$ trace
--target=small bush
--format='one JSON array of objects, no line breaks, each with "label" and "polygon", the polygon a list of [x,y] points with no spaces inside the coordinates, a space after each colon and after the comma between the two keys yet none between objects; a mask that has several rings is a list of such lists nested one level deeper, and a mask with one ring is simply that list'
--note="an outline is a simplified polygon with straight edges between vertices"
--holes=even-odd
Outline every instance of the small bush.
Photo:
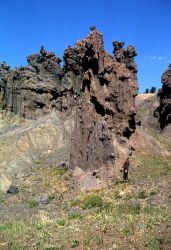
[{"label": "small bush", "polygon": [[61,226],[65,226],[66,222],[64,219],[60,219],[62,220],[57,221],[57,224]]},{"label": "small bush", "polygon": [[34,163],[37,165],[41,164],[41,161],[39,160],[34,160]]},{"label": "small bush", "polygon": [[71,246],[73,248],[77,247],[79,245],[79,241],[77,240],[73,240]]},{"label": "small bush", "polygon": [[144,191],[140,191],[137,197],[140,199],[144,199],[147,198],[147,195],[145,191],[143,190]]},{"label": "small bush", "polygon": [[154,190],[150,192],[150,195],[157,195],[158,192],[155,190]]},{"label": "small bush", "polygon": [[62,176],[68,171],[68,167],[64,167],[56,169],[56,174],[61,177]]},{"label": "small bush", "polygon": [[32,202],[31,200],[29,204],[30,208],[32,208],[37,207],[39,204],[39,202],[35,200],[32,200]]},{"label": "small bush", "polygon": [[72,220],[77,219],[82,220],[82,215],[78,212],[72,212],[74,213],[70,213],[68,216],[68,219]]},{"label": "small bush", "polygon": [[42,223],[38,222],[36,222],[35,221],[34,226],[37,230],[42,230],[44,228]]},{"label": "small bush", "polygon": [[154,250],[158,250],[163,249],[164,239],[162,238],[158,239],[154,239],[150,242],[149,243],[147,246],[150,248],[148,249]]},{"label": "small bush", "polygon": [[80,199],[76,199],[71,201],[71,206],[76,207],[76,206],[80,206],[81,202],[81,200]]},{"label": "small bush", "polygon": [[140,204],[119,204],[118,209],[119,214],[131,214],[133,215],[140,214],[141,210],[141,208]]},{"label": "small bush", "polygon": [[137,205],[131,206],[129,208],[131,213],[136,214],[140,214],[141,210],[141,208],[140,204],[135,204]]},{"label": "small bush", "polygon": [[101,236],[97,235],[95,238],[96,244],[99,246],[103,244],[103,238]]},{"label": "small bush", "polygon": [[119,191],[116,191],[114,195],[114,198],[117,199],[121,199],[122,198],[122,194],[121,196]]},{"label": "small bush", "polygon": [[96,207],[101,207],[99,208],[103,207],[104,204],[102,198],[100,196],[92,195],[93,196],[88,196],[83,202],[82,208],[84,209],[88,209]]}]

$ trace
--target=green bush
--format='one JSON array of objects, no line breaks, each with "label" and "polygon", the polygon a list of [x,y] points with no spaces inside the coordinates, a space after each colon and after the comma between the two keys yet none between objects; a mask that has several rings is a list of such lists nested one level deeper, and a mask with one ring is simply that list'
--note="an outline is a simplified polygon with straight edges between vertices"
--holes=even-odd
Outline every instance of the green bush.
[{"label": "green bush", "polygon": [[118,207],[118,213],[121,214],[129,214],[136,215],[141,213],[141,205],[137,203],[136,205],[136,203],[131,205],[132,204],[128,204],[124,203],[125,204],[119,204]]},{"label": "green bush", "polygon": [[79,245],[79,241],[77,240],[73,240],[71,246],[73,248],[77,247]]},{"label": "green bush", "polygon": [[68,219],[71,220],[77,219],[82,220],[82,215],[78,212],[73,212],[68,215]]},{"label": "green bush", "polygon": [[30,208],[32,208],[37,207],[39,204],[39,202],[35,200],[32,200],[32,202],[31,200],[29,204]]},{"label": "green bush", "polygon": [[82,208],[84,209],[88,209],[96,207],[101,207],[99,208],[103,207],[104,204],[102,198],[99,196],[95,195],[91,195],[91,196],[86,197],[84,201],[83,202]]},{"label": "green bush", "polygon": [[143,191],[140,191],[137,197],[140,199],[144,199],[148,197],[147,196],[146,191],[142,190]]},{"label": "green bush", "polygon": [[62,220],[58,220],[57,223],[59,226],[65,226],[66,222],[64,219],[60,219]]},{"label": "green bush", "polygon": [[56,175],[61,176],[59,177],[63,176],[67,171],[68,173],[68,167],[67,166],[60,168],[60,167],[56,169]]}]

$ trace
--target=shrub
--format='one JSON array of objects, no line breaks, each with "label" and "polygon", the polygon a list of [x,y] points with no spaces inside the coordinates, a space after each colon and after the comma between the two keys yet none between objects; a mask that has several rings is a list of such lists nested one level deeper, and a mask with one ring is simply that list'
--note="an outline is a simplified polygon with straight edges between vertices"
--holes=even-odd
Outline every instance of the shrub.
[{"label": "shrub", "polygon": [[30,208],[32,208],[37,207],[39,204],[39,202],[35,200],[32,200],[32,202],[31,200],[29,204]]},{"label": "shrub", "polygon": [[86,197],[84,201],[83,202],[82,208],[85,209],[89,209],[95,207],[103,207],[104,203],[103,205],[103,201],[101,197],[96,195],[94,195]]},{"label": "shrub", "polygon": [[71,246],[73,248],[77,247],[79,245],[79,241],[77,240],[73,240]]},{"label": "shrub", "polygon": [[119,214],[130,214],[135,215],[140,214],[141,210],[141,208],[140,204],[136,203],[134,204],[119,204],[118,209]]},{"label": "shrub", "polygon": [[82,215],[78,212],[73,212],[68,215],[68,219],[72,220],[77,219],[82,220]]},{"label": "shrub", "polygon": [[144,199],[147,198],[147,195],[145,191],[143,190],[141,191],[140,191],[137,197],[140,199]]},{"label": "shrub", "polygon": [[66,222],[64,219],[60,219],[62,220],[58,220],[57,223],[59,226],[65,226]]},{"label": "shrub", "polygon": [[62,167],[60,167],[56,169],[56,174],[61,177],[62,176],[68,171],[68,167],[66,166],[64,167],[60,168]]}]

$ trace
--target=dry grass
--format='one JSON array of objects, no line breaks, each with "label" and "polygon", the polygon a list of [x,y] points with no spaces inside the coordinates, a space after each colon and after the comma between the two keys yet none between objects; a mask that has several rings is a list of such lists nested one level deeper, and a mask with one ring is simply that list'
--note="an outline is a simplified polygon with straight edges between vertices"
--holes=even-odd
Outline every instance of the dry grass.
[{"label": "dry grass", "polygon": [[[0,210],[0,249],[4,250],[37,249],[65,249],[90,250],[139,249],[149,249],[153,250],[166,249],[171,249],[171,204],[170,200],[171,192],[171,185],[170,172],[171,168],[169,156],[156,155],[155,152],[135,152],[134,156],[138,165],[130,171],[130,183],[125,183],[119,182],[110,188],[98,191],[86,192],[77,192],[73,190],[70,184],[71,174],[67,169],[57,169],[53,167],[42,167],[40,163],[36,163],[32,170],[31,174],[21,181],[20,193],[14,196],[5,195],[1,197],[0,204],[8,216],[5,220]],[[51,198],[49,204],[43,206],[34,202],[36,197],[44,194]],[[21,214],[19,220],[15,208],[16,207]],[[23,203],[26,207],[26,213],[22,210]],[[25,213],[29,214],[25,220]]]},{"label": "dry grass", "polygon": [[[143,190],[138,184],[132,182],[128,184],[123,183],[119,183],[111,188],[99,191],[79,193],[75,193],[73,197],[69,190],[67,181],[61,179],[61,177],[57,176],[59,183],[63,183],[66,187],[62,186],[60,190],[66,193],[61,199],[55,199],[45,208],[39,207],[35,216],[26,221],[22,220],[18,221],[15,220],[11,221],[1,222],[0,227],[0,249],[78,249],[127,249],[142,249],[164,249],[170,245],[169,237],[166,237],[166,232],[170,233],[171,227],[171,213],[166,203],[161,204],[153,203],[153,197],[161,198],[161,191],[155,183],[149,188],[145,186]],[[159,230],[158,226],[164,230],[160,231],[160,237],[158,237]],[[148,179],[145,185],[148,185]]]}]

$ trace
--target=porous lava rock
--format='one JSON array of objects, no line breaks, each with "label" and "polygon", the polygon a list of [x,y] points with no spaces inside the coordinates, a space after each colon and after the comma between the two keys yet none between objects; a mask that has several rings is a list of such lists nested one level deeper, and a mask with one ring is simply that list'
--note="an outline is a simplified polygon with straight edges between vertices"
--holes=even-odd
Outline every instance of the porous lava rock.
[{"label": "porous lava rock", "polygon": [[73,113],[73,117],[74,127],[71,140],[70,159],[70,168],[74,169],[78,168],[84,171],[110,167],[113,169],[116,162],[119,158],[119,147],[128,147],[126,152],[130,154],[130,150],[127,141],[136,128],[136,120],[135,97],[138,93],[137,74],[137,67],[134,58],[137,54],[135,48],[130,45],[124,49],[124,42],[113,41],[114,50],[112,56],[105,50],[102,35],[93,25],[88,36],[84,39],[76,42],[74,47],[68,46],[64,52],[64,62],[63,67],[60,65],[61,61],[53,52],[47,52],[42,46],[39,53],[32,55],[27,58],[28,62],[28,67],[21,67],[17,69],[11,69],[4,63],[1,64],[0,71],[0,104],[3,109],[14,112],[25,118],[35,119],[56,109],[63,116]]},{"label": "porous lava rock", "polygon": [[157,117],[160,125],[160,128],[163,130],[167,125],[171,124],[171,63],[168,68],[163,74],[161,78],[162,82],[162,87],[158,92],[159,106],[155,112],[154,111],[154,116]]},{"label": "porous lava rock", "polygon": [[14,112],[15,113],[26,118],[35,118],[43,114],[46,114],[55,107],[56,103],[57,96],[57,87],[59,83],[59,79],[61,74],[60,59],[56,57],[54,53],[49,53],[41,46],[40,53],[32,55],[27,58],[28,62],[28,67],[21,67],[17,69],[12,69],[4,63],[1,64],[0,71],[0,98],[1,96],[0,104],[3,109]]}]

